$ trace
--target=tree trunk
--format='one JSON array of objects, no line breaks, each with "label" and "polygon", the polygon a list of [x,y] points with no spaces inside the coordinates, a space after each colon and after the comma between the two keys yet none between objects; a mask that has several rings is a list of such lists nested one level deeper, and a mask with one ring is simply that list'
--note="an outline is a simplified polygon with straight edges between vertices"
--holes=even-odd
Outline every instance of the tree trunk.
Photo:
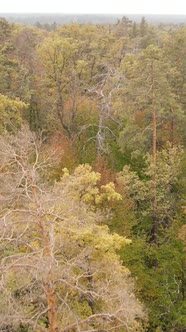
[{"label": "tree trunk", "polygon": [[[49,269],[46,274],[46,275],[43,279],[43,285],[45,293],[48,306],[48,328],[49,332],[56,332],[58,331],[56,317],[56,301],[54,285],[52,267],[52,258],[51,245],[49,236],[44,228],[43,224],[44,223],[40,222],[40,230],[43,242],[43,249],[44,247],[43,254],[44,261],[46,259],[47,264],[49,264]],[[46,269],[48,268],[46,265]]]},{"label": "tree trunk", "polygon": [[172,116],[171,123],[170,128],[171,126],[170,131],[170,143],[172,148],[174,145],[174,119]]},{"label": "tree trunk", "polygon": [[52,279],[52,274],[48,273],[47,278],[46,276],[47,281],[44,282],[44,289],[46,296],[48,307],[48,331],[51,332],[56,332],[58,331],[56,317],[56,300],[53,286]]},{"label": "tree trunk", "polygon": [[156,189],[156,164],[157,144],[157,119],[155,105],[154,84],[154,66],[153,61],[152,59],[151,70],[151,98],[152,118],[152,171],[153,169],[152,176],[152,225],[150,235],[150,242],[156,243],[157,241],[157,227],[158,227],[157,223],[156,212],[157,208]]},{"label": "tree trunk", "polygon": [[38,218],[37,223],[41,239],[41,249],[43,249],[43,260],[47,262],[46,269],[46,275],[44,276],[42,281],[45,294],[48,307],[48,332],[58,332],[56,313],[56,301],[53,276],[52,267],[53,256],[51,250],[52,243],[51,242],[49,233],[47,229],[40,213],[40,204],[37,196],[36,187],[33,178],[31,178],[32,195],[33,195],[34,200],[38,213]]}]

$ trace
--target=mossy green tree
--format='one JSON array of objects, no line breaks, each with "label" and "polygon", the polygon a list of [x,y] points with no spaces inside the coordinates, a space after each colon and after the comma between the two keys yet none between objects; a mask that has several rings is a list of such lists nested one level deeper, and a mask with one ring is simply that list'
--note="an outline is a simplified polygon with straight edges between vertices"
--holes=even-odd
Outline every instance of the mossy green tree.
[{"label": "mossy green tree", "polygon": [[128,269],[122,265],[116,251],[131,241],[116,234],[111,234],[107,226],[102,224],[109,212],[108,206],[112,200],[120,200],[120,195],[115,191],[113,182],[98,188],[97,183],[101,175],[92,171],[90,165],[79,165],[71,175],[65,168],[63,178],[53,186],[49,186],[45,181],[44,170],[47,165],[46,161],[49,157],[44,160],[40,158],[41,141],[37,141],[36,137],[27,129],[23,129],[16,135],[4,135],[1,139],[0,149],[1,161],[1,169],[0,180],[2,189],[0,214],[1,220],[1,283],[1,296],[0,325],[2,330],[7,329],[11,330],[22,327],[30,331],[49,332],[62,332],[76,330],[82,331],[87,330],[125,331],[142,330],[142,322],[145,318],[143,307],[136,298],[133,291],[133,282]]}]

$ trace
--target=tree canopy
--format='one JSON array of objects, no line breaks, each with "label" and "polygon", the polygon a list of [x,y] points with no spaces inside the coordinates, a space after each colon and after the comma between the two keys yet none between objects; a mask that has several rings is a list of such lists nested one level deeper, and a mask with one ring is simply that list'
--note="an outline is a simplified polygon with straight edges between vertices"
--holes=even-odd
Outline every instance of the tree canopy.
[{"label": "tree canopy", "polygon": [[186,312],[185,204],[186,183],[185,179],[186,115],[185,75],[186,71],[186,28],[184,24],[149,24],[144,16],[140,22],[134,22],[127,16],[114,23],[76,23],[43,25],[39,23],[35,26],[11,23],[1,17],[0,22],[0,223],[1,232],[0,253],[1,260],[0,299],[0,328],[2,332],[63,332],[107,331],[185,332]]}]

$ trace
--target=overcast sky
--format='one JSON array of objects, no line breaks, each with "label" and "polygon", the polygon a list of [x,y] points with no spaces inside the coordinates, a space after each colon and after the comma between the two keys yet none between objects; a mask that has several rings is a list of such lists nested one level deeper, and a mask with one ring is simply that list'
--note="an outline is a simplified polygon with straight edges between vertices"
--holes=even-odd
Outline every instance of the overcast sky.
[{"label": "overcast sky", "polygon": [[186,0],[0,0],[0,13],[84,13],[95,14],[99,13],[112,14],[119,14],[117,13],[126,14],[186,14]]}]

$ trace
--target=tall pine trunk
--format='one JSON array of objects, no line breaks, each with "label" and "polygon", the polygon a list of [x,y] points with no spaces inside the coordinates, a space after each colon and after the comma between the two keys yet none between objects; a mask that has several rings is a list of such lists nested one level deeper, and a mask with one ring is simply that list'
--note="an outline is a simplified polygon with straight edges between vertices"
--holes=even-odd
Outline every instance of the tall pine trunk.
[{"label": "tall pine trunk", "polygon": [[154,88],[155,90],[154,71],[154,64],[152,59],[151,68],[151,99],[152,119],[152,171],[153,169],[152,176],[152,224],[150,236],[150,242],[156,243],[157,241],[157,234],[158,222],[156,216],[157,207],[156,188],[156,164],[157,144],[157,118],[155,106],[155,95]]}]

